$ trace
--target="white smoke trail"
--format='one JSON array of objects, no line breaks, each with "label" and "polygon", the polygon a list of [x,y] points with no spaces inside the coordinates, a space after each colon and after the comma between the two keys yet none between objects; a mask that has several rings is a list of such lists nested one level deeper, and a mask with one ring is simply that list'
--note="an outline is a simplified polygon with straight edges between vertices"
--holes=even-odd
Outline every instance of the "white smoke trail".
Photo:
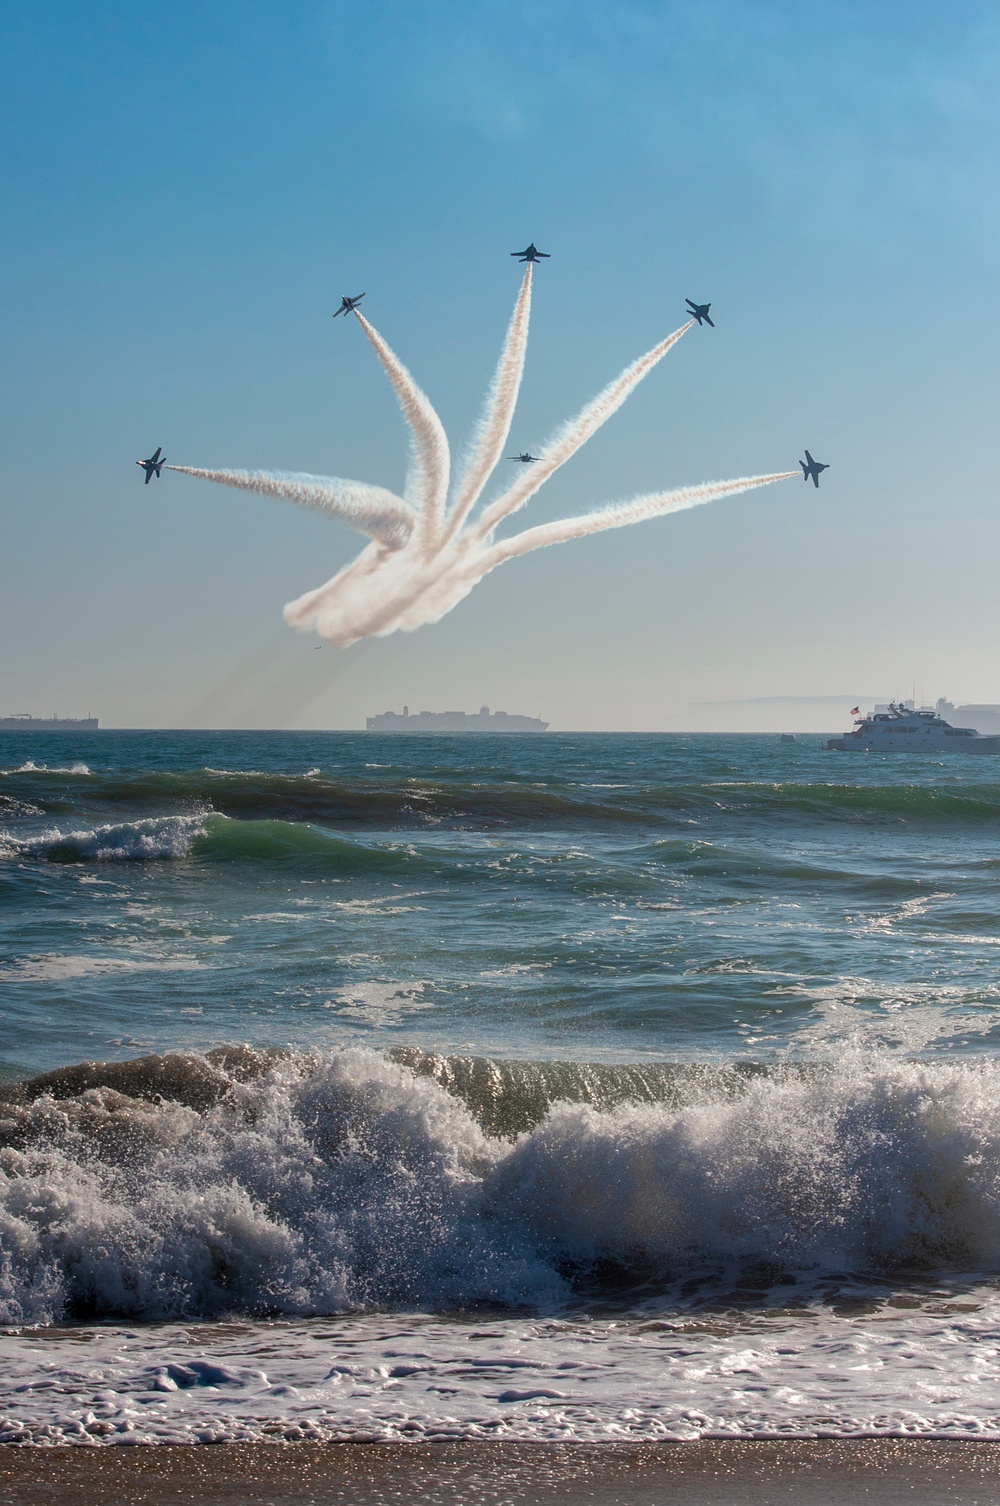
[{"label": "white smoke trail", "polygon": [[408,631],[441,618],[463,599],[487,573],[509,560],[532,551],[576,538],[694,507],[786,479],[796,478],[799,472],[786,472],[705,484],[663,493],[648,494],[586,514],[541,525],[490,545],[471,538],[471,529],[462,536],[463,548],[442,564],[433,578],[424,582],[408,607],[402,607],[394,625]]},{"label": "white smoke trail", "polygon": [[441,536],[450,477],[450,454],[448,441],[439,417],[427,397],[383,338],[358,310],[354,309],[354,314],[388,376],[411,435],[411,466],[404,490],[405,499],[416,511],[416,532],[425,552],[434,548]]},{"label": "white smoke trail", "polygon": [[507,441],[522,379],[530,317],[533,263],[528,262],[505,342],[482,416],[478,424],[471,451],[448,518],[445,535],[448,540],[457,532],[478,500],[491,474],[502,457]]},{"label": "white smoke trail", "polygon": [[387,373],[411,433],[412,463],[403,499],[383,489],[349,481],[304,475],[167,466],[171,470],[323,509],[368,534],[373,542],[330,580],[285,605],[285,621],[299,630],[314,630],[327,641],[345,647],[363,638],[411,630],[443,618],[492,568],[532,550],[691,507],[799,475],[798,471],[742,478],[642,496],[588,513],[529,528],[507,539],[493,540],[497,524],[517,510],[613,415],[638,384],[692,325],[689,321],[632,364],[556,434],[535,466],[474,520],[467,521],[506,443],[522,374],[529,319],[532,268],[528,264],[484,413],[449,517],[445,513],[450,467],[448,442],[433,406],[379,334],[356,309],[355,315]]},{"label": "white smoke trail", "polygon": [[285,607],[285,619],[294,627],[311,630],[342,647],[367,636],[383,636],[397,630],[410,631],[441,619],[469,594],[485,575],[510,559],[540,548],[697,506],[799,475],[796,471],[705,484],[663,493],[649,494],[590,513],[537,526],[487,546],[466,530],[431,561],[415,560],[408,549],[381,561],[371,547],[330,581]]},{"label": "white smoke trail", "polygon": [[622,405],[634,389],[691,327],[694,321],[689,321],[628,367],[576,416],[562,427],[527,474],[485,509],[476,526],[477,537],[486,538],[503,519],[521,508],[540,488]]},{"label": "white smoke trail", "polygon": [[712,483],[660,493],[642,495],[623,503],[610,505],[592,512],[536,526],[490,546],[484,557],[490,561],[487,569],[537,549],[691,508],[797,476],[799,472],[785,472]]},{"label": "white smoke trail", "polygon": [[[286,604],[282,615],[288,625],[300,631],[314,630],[326,640],[344,648],[364,637],[380,635],[375,613],[379,592],[386,597],[384,573],[377,582],[376,577],[386,561],[386,554],[376,542],[368,546],[329,581]],[[402,552],[406,557],[404,572],[412,578],[415,563],[407,550]],[[355,631],[355,624],[360,621],[367,625],[360,631]]]},{"label": "white smoke trail", "polygon": [[213,470],[167,464],[166,469],[236,488],[291,501],[306,508],[323,511],[346,522],[390,549],[401,549],[412,535],[415,520],[413,512],[402,499],[386,489],[365,483],[292,472],[253,472],[234,469]]}]

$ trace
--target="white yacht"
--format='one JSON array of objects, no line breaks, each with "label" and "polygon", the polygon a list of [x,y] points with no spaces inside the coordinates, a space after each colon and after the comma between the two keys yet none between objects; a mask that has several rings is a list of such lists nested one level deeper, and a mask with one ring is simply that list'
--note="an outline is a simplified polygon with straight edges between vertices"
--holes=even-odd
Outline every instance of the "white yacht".
[{"label": "white yacht", "polygon": [[878,710],[869,716],[857,717],[852,731],[827,742],[827,749],[842,751],[885,753],[913,753],[933,755],[944,753],[983,754],[1000,754],[1000,735],[982,735],[974,728],[954,727],[932,709],[916,709],[891,702],[885,710]]}]

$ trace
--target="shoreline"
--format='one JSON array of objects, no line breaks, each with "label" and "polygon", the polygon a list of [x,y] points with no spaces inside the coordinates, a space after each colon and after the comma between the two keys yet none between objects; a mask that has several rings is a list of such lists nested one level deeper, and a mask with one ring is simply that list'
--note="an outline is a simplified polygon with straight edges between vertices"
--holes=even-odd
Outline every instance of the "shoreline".
[{"label": "shoreline", "polygon": [[397,1502],[425,1502],[443,1506],[655,1506],[772,1506],[785,1501],[801,1506],[849,1506],[878,1502],[878,1506],[989,1506],[1000,1497],[1000,1441],[887,1437],[822,1439],[707,1439],[678,1443],[545,1443],[489,1442],[286,1444],[0,1447],[0,1490],[9,1506],[40,1506],[67,1497],[77,1506],[171,1506],[194,1499],[211,1506],[390,1506]]}]

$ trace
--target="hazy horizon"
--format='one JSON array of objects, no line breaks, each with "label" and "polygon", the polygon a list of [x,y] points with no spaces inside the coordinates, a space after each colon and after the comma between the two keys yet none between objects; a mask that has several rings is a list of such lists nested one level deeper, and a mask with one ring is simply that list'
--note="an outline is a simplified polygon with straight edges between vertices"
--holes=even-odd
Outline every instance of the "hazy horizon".
[{"label": "hazy horizon", "polygon": [[[479,701],[461,706],[449,703],[421,705],[405,703],[368,709],[367,717],[389,711],[399,712],[408,704],[411,716],[424,712],[464,711],[470,713],[487,704],[490,710],[523,715],[536,715],[550,722],[548,730],[553,733],[588,735],[772,735],[778,733],[830,735],[843,733],[851,725],[851,697],[758,697],[745,701],[722,701],[688,705],[674,727],[605,727],[557,725],[551,722],[544,709]],[[366,732],[365,724],[317,727],[305,723],[289,729],[244,723],[221,724],[209,721],[183,726],[147,724],[114,724],[101,721],[100,731],[183,731],[205,732],[290,731],[308,733],[328,731],[332,733]],[[886,696],[852,698],[864,714],[893,698]],[[454,733],[419,733],[415,735],[463,735]]]}]

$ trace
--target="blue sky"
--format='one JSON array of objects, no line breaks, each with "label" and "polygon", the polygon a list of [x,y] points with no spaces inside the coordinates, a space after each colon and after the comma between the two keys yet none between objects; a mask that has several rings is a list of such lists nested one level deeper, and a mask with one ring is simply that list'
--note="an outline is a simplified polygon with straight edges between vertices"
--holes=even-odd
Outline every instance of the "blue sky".
[{"label": "blue sky", "polygon": [[[118,725],[353,726],[391,705],[539,710],[560,727],[658,728],[842,722],[831,706],[761,710],[763,696],[894,695],[915,683],[929,695],[1000,702],[996,440],[1000,202],[1000,14],[988,3],[747,3],[743,0],[288,3],[5,3],[0,3],[3,382],[0,484],[0,711],[93,712]],[[611,423],[532,504],[532,521],[662,487],[792,466],[805,444],[832,465],[818,494],[796,482],[533,556],[501,568],[439,625],[339,652],[287,630],[281,605],[331,575],[360,545],[349,530],[281,504],[169,476],[145,489],[132,460],[161,443],[182,463],[301,469],[401,486],[406,442],[392,398],[358,329],[329,317],[342,292],[368,291],[366,309],[437,404],[456,449],[473,424],[519,281],[507,252],[531,239],[554,254],[538,276],[527,373],[512,443],[533,448],[625,363],[681,321],[685,296],[712,300],[718,329],[692,331]]]}]

